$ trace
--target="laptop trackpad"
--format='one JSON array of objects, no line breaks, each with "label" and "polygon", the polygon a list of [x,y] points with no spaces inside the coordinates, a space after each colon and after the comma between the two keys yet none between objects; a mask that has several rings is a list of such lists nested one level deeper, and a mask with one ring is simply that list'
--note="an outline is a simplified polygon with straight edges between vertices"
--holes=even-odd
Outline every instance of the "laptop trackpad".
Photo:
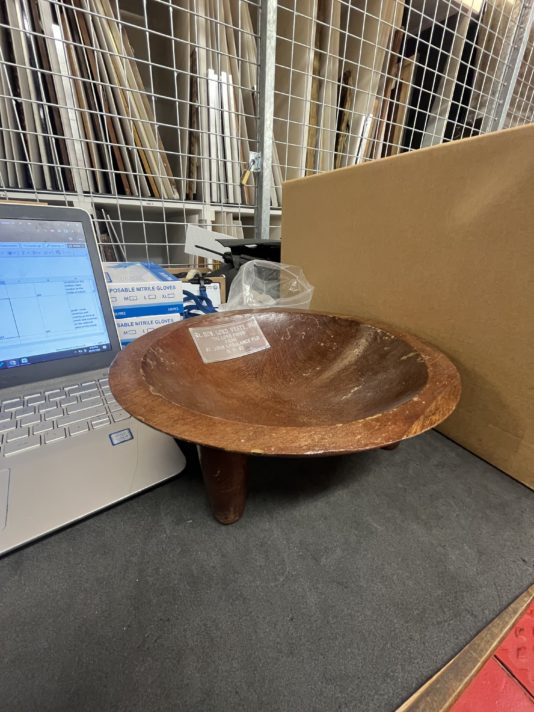
[{"label": "laptop trackpad", "polygon": [[0,469],[0,531],[6,527],[7,520],[8,500],[9,487],[10,469]]}]

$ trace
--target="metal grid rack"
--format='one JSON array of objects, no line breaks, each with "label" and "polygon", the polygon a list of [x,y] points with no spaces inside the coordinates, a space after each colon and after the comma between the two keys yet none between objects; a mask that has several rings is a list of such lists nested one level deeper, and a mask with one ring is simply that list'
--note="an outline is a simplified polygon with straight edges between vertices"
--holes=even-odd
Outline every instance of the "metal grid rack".
[{"label": "metal grid rack", "polygon": [[183,249],[187,224],[196,223],[234,237],[276,234],[281,210],[281,181],[533,120],[533,0],[118,0],[116,0],[6,0],[0,7],[0,197],[76,205],[87,208],[94,217],[103,259],[152,260],[169,266],[188,262]]},{"label": "metal grid rack", "polygon": [[499,128],[503,111],[502,95],[506,90],[519,57],[518,49],[531,11],[531,4],[498,0],[367,0],[358,3],[341,0],[280,0],[277,31],[274,127],[281,167],[280,179],[284,180],[378,158]]},{"label": "metal grid rack", "polygon": [[505,127],[509,127],[521,125],[532,121],[534,117],[534,26],[530,29],[530,33],[516,81],[513,87],[513,91],[505,121]]},{"label": "metal grid rack", "polygon": [[0,10],[0,193],[5,197],[76,205],[87,208],[94,217],[104,259],[152,260],[163,264],[182,264],[188,261],[183,249],[187,224],[204,224],[232,236],[252,236],[256,200],[255,175],[241,176],[257,149],[257,111],[255,103],[257,34],[252,30],[258,6],[251,0],[32,0],[10,0]]}]

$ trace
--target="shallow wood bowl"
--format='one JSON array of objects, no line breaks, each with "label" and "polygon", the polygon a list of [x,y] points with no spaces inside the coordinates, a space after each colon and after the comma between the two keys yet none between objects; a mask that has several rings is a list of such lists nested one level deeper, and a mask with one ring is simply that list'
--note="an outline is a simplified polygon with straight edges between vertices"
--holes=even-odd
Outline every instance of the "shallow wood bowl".
[{"label": "shallow wood bowl", "polygon": [[[110,370],[111,391],[124,409],[143,422],[176,437],[200,444],[204,477],[217,519],[226,522],[238,519],[245,502],[246,456],[250,454],[283,455],[320,455],[351,452],[390,446],[436,426],[452,412],[460,397],[460,380],[456,368],[444,354],[413,336],[353,318],[308,311],[273,309],[214,314],[165,326],[139,338],[118,355]],[[246,315],[254,315],[271,348],[234,359],[204,364],[189,331],[190,327],[230,324]],[[221,488],[237,500],[237,492],[242,500],[230,506],[218,492]]]}]

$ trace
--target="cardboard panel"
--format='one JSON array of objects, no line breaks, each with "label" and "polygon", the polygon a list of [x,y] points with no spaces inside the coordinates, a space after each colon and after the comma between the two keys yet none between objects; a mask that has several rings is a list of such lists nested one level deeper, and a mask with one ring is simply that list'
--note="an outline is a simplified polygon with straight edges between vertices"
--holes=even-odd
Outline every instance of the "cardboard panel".
[{"label": "cardboard panel", "polygon": [[430,148],[285,183],[282,231],[282,260],[302,266],[309,281],[316,287],[312,308],[376,319],[411,332],[436,345],[454,361],[462,375],[463,393],[459,408],[440,428],[446,435],[534,489],[534,124],[522,127]]}]

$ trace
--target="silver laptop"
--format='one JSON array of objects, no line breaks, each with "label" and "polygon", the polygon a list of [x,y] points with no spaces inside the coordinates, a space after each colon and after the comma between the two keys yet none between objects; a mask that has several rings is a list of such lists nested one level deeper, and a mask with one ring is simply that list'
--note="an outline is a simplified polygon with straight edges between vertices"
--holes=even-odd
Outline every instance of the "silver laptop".
[{"label": "silver laptop", "polygon": [[0,205],[0,554],[181,472],[186,462],[174,440],[132,419],[115,400],[108,384],[108,368],[120,348],[89,215],[80,209],[30,205]]}]

